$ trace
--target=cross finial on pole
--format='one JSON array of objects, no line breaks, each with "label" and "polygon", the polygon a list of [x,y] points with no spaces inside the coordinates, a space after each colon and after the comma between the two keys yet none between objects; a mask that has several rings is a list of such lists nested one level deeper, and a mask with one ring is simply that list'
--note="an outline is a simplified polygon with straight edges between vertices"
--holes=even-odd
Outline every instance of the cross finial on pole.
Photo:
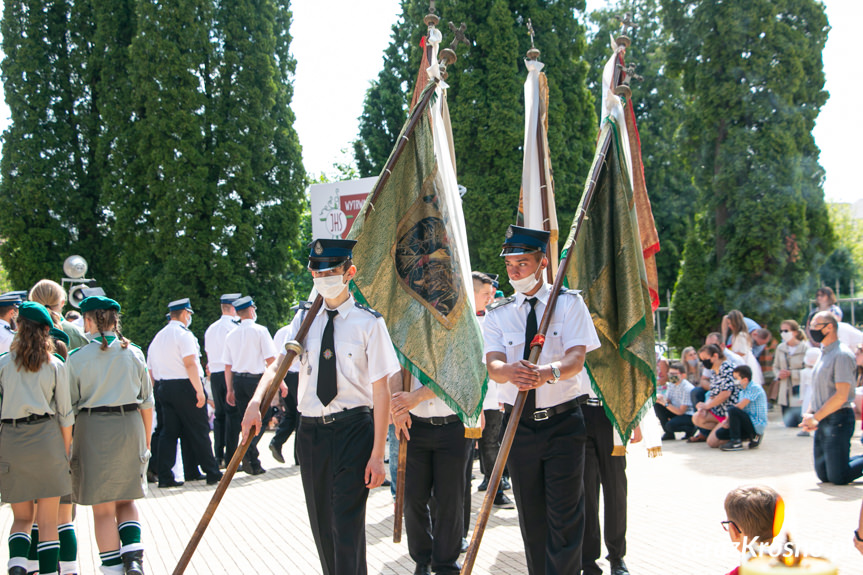
[{"label": "cross finial on pole", "polygon": [[526,25],[531,41],[531,47],[527,53],[527,58],[530,60],[537,60],[540,55],[540,51],[536,49],[534,44],[535,34],[535,30],[532,24],[532,20],[529,18]]},{"label": "cross finial on pole", "polygon": [[632,18],[632,13],[626,12],[623,17],[615,16],[615,17],[620,23],[621,28],[623,28],[623,33],[618,36],[615,41],[618,45],[622,45],[628,48],[631,43],[631,39],[627,36],[628,30],[633,30],[638,27],[638,26]]},{"label": "cross finial on pole", "polygon": [[447,76],[446,67],[458,60],[455,51],[459,43],[463,43],[469,46],[470,42],[465,33],[466,29],[466,25],[463,21],[458,28],[451,22],[448,23],[450,29],[454,34],[454,38],[448,47],[440,51],[441,73],[445,80]]},{"label": "cross finial on pole", "polygon": [[435,0],[429,0],[429,10],[428,14],[424,18],[424,22],[427,26],[432,27],[432,26],[436,27],[439,22],[439,17],[435,14],[436,8],[435,4]]}]

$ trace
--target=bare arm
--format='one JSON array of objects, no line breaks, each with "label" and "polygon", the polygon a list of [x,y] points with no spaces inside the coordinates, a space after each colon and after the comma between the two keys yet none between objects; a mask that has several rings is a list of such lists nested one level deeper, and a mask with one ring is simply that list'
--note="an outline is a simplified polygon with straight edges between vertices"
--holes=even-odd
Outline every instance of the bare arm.
[{"label": "bare arm", "polygon": [[380,486],[385,478],[384,456],[390,408],[390,394],[386,376],[373,383],[374,419],[374,442],[372,452],[365,471],[365,486],[370,489]]},{"label": "bare arm", "polygon": [[146,446],[149,451],[151,447],[152,421],[152,408],[147,409],[139,409],[142,419],[144,427],[145,432]]},{"label": "bare arm", "polygon": [[838,382],[835,384],[836,392],[814,413],[808,413],[803,416],[803,420],[799,426],[805,430],[814,431],[819,425],[812,420],[822,421],[821,420],[842,408],[848,401],[848,397],[851,388],[851,384],[846,382]]},{"label": "bare arm", "polygon": [[[260,414],[260,406],[267,389],[271,383],[275,378],[278,368],[279,362],[274,361],[267,367],[258,384],[255,392],[248,405],[241,424],[242,436],[244,438],[257,434],[262,429],[262,424]],[[226,381],[228,373],[226,365]]]},{"label": "bare arm", "polygon": [[71,452],[72,434],[72,427],[71,425],[67,427],[61,427],[61,432],[62,436],[67,457],[69,457]]},{"label": "bare arm", "polygon": [[[535,365],[523,359],[513,363],[506,363],[506,355],[502,352],[491,352],[487,354],[487,366],[490,378],[499,383],[511,382],[523,391],[537,388],[553,378],[551,365]],[[582,371],[586,354],[584,345],[577,345],[566,350],[564,357],[557,362],[561,375],[561,379],[570,379]]]},{"label": "bare arm", "polygon": [[731,390],[725,390],[713,397],[706,403],[702,402],[697,405],[695,409],[702,409],[707,410],[722,404],[729,398],[731,394]]},{"label": "bare arm", "polygon": [[195,390],[197,399],[196,407],[200,408],[204,406],[206,399],[198,370],[197,359],[195,355],[191,355],[183,357],[183,363],[187,374]]}]

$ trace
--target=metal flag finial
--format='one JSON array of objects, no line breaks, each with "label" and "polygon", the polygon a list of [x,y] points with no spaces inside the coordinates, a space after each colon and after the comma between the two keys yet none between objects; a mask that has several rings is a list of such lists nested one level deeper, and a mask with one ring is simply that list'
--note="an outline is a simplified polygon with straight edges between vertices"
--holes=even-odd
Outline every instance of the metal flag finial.
[{"label": "metal flag finial", "polygon": [[528,18],[527,24],[527,28],[531,41],[531,47],[527,53],[527,59],[532,60],[537,60],[540,55],[540,51],[536,48],[534,43],[535,35],[535,30],[532,24],[532,19]]},{"label": "metal flag finial", "polygon": [[615,41],[618,45],[622,45],[628,48],[631,44],[631,40],[629,36],[627,36],[628,30],[633,30],[638,27],[638,26],[633,19],[632,13],[626,12],[623,17],[615,16],[615,18],[619,21],[621,29],[623,27],[623,33],[618,36]]},{"label": "metal flag finial", "polygon": [[439,17],[435,14],[436,8],[435,4],[435,0],[429,0],[429,10],[428,14],[424,18],[424,23],[429,27],[433,26],[437,26],[439,22]]},{"label": "metal flag finial", "polygon": [[635,73],[636,67],[636,63],[630,63],[625,67],[618,63],[617,66],[623,72],[621,80],[614,90],[615,95],[622,97],[626,100],[630,99],[632,93],[630,85],[631,80],[642,81],[643,77]]},{"label": "metal flag finial", "polygon": [[452,22],[448,23],[450,29],[454,34],[454,38],[448,47],[440,51],[441,76],[445,79],[447,78],[446,68],[457,60],[456,52],[455,51],[459,43],[463,43],[469,46],[470,42],[465,33],[466,29],[466,25],[463,21],[458,28]]}]

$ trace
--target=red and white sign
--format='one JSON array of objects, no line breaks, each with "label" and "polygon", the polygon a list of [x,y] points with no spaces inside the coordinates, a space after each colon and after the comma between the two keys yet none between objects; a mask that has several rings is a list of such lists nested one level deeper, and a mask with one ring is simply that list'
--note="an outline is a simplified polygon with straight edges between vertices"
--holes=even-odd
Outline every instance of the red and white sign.
[{"label": "red and white sign", "polygon": [[353,222],[363,205],[367,196],[371,191],[377,179],[376,176],[362,179],[331,183],[310,185],[309,189],[312,224],[312,234],[313,238],[343,239],[347,237]]}]

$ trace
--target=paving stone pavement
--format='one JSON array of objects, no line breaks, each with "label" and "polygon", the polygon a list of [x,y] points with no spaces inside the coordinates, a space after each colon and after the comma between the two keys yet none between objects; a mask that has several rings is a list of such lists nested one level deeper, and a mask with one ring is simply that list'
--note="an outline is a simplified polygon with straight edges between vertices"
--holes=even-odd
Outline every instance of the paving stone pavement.
[{"label": "paving stone pavement", "polygon": [[[851,545],[863,495],[863,482],[843,487],[819,484],[812,468],[812,439],[796,436],[797,429],[785,429],[776,413],[771,411],[769,428],[760,449],[726,453],[681,441],[665,442],[662,457],[649,459],[643,447],[633,445],[627,458],[629,483],[627,555],[625,560],[634,575],[685,574],[723,574],[736,564],[719,521],[726,519],[722,502],[729,489],[742,484],[756,482],[770,484],[781,493],[787,505],[787,525],[795,539],[834,560],[843,575],[863,572],[863,557]],[[268,473],[255,477],[239,473],[227,492],[186,573],[191,574],[251,573],[266,574],[313,574],[321,572],[314,543],[310,534],[298,466],[276,464],[264,448],[261,456]],[[191,482],[180,488],[160,489],[153,486],[146,499],[140,502],[147,574],[170,574],[214,491],[202,482]],[[414,566],[407,553],[406,538],[398,546],[392,542],[393,503],[388,488],[378,488],[370,495],[367,512],[367,550],[369,574],[411,574]],[[500,575],[525,574],[524,552],[515,510],[494,510],[485,534],[474,573]],[[77,520],[81,574],[98,573],[98,558],[89,508],[79,508]],[[8,533],[12,518],[8,504],[0,507],[0,533]],[[475,491],[481,477],[476,463],[473,502],[474,519],[484,496]],[[852,444],[852,455],[863,453],[859,428]],[[0,555],[5,560],[8,552],[4,541]],[[285,446],[284,454],[291,453],[292,441]]]}]

